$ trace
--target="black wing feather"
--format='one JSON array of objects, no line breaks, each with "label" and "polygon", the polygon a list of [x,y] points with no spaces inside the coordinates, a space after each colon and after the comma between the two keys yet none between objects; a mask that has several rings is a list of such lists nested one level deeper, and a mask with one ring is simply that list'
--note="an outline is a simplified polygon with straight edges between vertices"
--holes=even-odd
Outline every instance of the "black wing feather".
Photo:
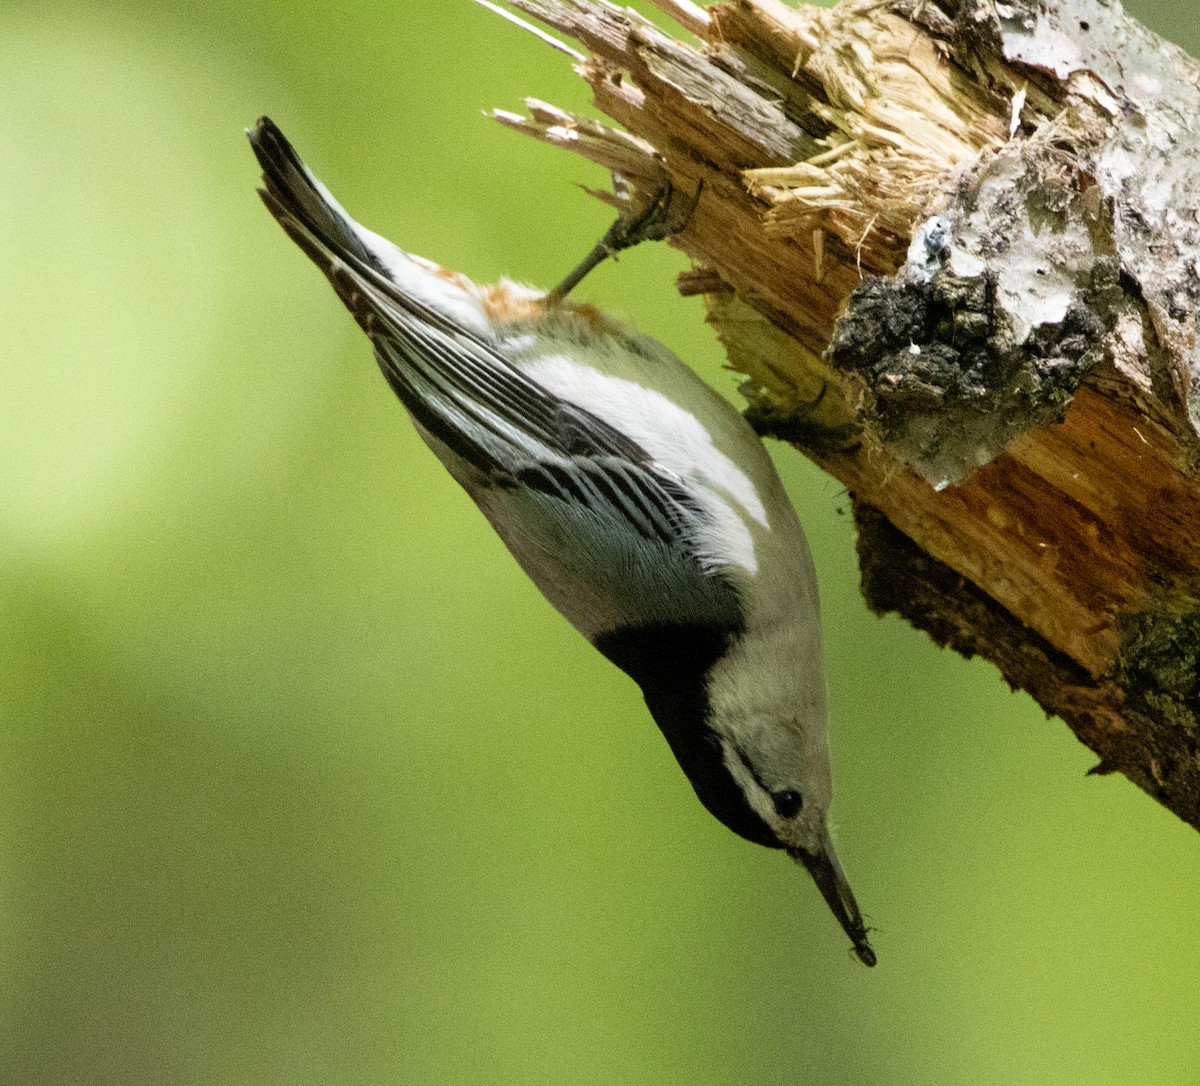
[{"label": "black wing feather", "polygon": [[263,117],[248,135],[264,172],[263,202],[293,240],[319,266],[374,345],[377,361],[389,384],[419,424],[460,457],[491,477],[498,486],[526,484],[567,502],[583,497],[616,509],[638,534],[680,545],[683,524],[703,514],[680,483],[657,469],[643,448],[594,414],[553,396],[511,364],[492,345],[397,286],[386,269],[335,205],[273,122]]}]

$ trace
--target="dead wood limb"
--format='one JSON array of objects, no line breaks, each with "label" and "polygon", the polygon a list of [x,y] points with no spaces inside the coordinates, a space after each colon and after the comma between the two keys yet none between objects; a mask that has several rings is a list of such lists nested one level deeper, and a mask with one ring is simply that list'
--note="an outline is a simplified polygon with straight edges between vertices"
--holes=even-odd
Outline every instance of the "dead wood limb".
[{"label": "dead wood limb", "polygon": [[707,296],[709,315],[735,368],[747,374],[748,415],[761,431],[790,439],[848,487],[855,499],[864,592],[872,608],[897,611],[941,642],[994,661],[1008,680],[1065,720],[1110,770],[1120,770],[1192,826],[1200,827],[1200,358],[1196,341],[1200,288],[1200,66],[1102,0],[845,0],[835,9],[791,8],[775,0],[725,0],[702,9],[687,0],[656,0],[699,40],[687,45],[604,0],[511,0],[514,7],[578,41],[589,56],[577,68],[622,131],[530,101],[528,117],[497,113],[503,123],[587,156],[647,193],[665,170],[682,190],[704,183],[704,198],[676,244],[698,263],[680,287]]}]

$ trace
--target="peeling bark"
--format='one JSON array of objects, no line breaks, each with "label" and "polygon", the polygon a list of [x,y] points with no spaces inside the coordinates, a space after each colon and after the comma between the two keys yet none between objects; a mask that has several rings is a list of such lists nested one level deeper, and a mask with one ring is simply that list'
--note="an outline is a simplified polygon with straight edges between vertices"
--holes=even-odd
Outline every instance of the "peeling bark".
[{"label": "peeling bark", "polygon": [[657,0],[699,43],[678,42],[635,14],[600,0],[512,0],[513,6],[575,39],[589,54],[577,67],[620,130],[530,100],[528,117],[497,112],[501,123],[583,154],[621,177],[609,202],[645,199],[665,172],[681,190],[705,192],[686,229],[672,240],[698,264],[679,288],[706,296],[709,316],[735,367],[746,374],[747,415],[761,432],[790,440],[845,484],[854,496],[864,593],[875,610],[895,610],[943,644],[994,661],[1012,686],[1027,690],[1101,756],[1100,771],[1119,770],[1189,823],[1200,829],[1200,280],[1200,65],[1102,0],[844,0],[836,9],[790,8],[774,0],[726,0],[702,10],[688,0]]}]

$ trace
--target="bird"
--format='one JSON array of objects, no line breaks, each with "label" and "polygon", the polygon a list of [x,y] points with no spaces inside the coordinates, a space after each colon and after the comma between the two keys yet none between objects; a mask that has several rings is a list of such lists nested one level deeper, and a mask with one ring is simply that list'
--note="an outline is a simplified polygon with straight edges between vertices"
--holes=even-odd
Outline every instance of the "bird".
[{"label": "bird", "polygon": [[[817,580],[803,529],[763,444],[740,413],[663,344],[565,294],[581,277],[578,270],[549,293],[505,279],[485,286],[400,248],[352,219],[268,117],[246,131],[262,171],[261,198],[278,223],[324,274],[370,341],[380,370],[429,448],[478,507],[541,594],[604,656],[632,679],[702,805],[734,834],[785,853],[806,868],[864,965],[877,963],[865,923],[830,837],[831,770]],[[616,248],[664,233],[661,198],[647,215],[621,219],[589,257],[589,266]]]}]

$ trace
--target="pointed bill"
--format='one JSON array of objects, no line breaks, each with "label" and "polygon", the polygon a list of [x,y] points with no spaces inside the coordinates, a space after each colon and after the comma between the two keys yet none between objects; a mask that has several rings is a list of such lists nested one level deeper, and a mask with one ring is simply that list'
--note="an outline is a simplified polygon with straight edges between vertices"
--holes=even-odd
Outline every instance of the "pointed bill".
[{"label": "pointed bill", "polygon": [[867,966],[874,966],[877,960],[875,953],[868,941],[867,930],[851,889],[837,857],[827,830],[825,829],[819,851],[809,852],[799,849],[788,850],[791,857],[806,867],[833,913],[853,943],[858,958]]}]

